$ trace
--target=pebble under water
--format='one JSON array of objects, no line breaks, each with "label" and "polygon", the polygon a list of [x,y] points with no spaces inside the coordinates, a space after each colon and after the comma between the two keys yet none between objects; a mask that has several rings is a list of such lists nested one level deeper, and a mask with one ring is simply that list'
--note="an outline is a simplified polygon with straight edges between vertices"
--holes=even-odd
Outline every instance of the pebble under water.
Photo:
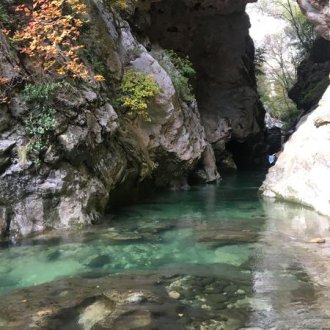
[{"label": "pebble under water", "polygon": [[[264,175],[251,173],[244,173],[226,178],[220,184],[195,187],[188,191],[161,193],[138,204],[124,208],[109,221],[97,226],[78,231],[52,232],[24,240],[14,245],[0,247],[0,329],[21,329],[19,320],[31,316],[32,325],[44,329],[211,329],[330,329],[330,267],[329,220],[308,209],[298,205],[263,201],[258,198],[258,190]],[[104,287],[109,291],[92,298],[90,306],[86,299],[92,296],[91,283],[99,290]],[[50,307],[45,311],[37,304],[45,298]],[[314,238],[326,238],[325,244],[310,243]],[[153,309],[162,305],[163,310],[156,313]],[[111,299],[111,306],[99,299]],[[138,302],[131,299],[141,300],[140,308],[134,307]],[[65,295],[66,291],[70,292],[70,304]],[[141,295],[131,298],[127,297],[135,292]],[[68,308],[75,301],[79,306]],[[150,298],[143,290],[149,290]]]}]

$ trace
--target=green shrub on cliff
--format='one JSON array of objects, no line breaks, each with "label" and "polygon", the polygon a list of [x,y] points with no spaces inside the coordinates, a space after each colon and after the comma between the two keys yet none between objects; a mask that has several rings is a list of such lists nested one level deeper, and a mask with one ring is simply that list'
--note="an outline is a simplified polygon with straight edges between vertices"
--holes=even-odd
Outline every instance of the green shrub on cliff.
[{"label": "green shrub on cliff", "polygon": [[322,79],[323,80],[313,82],[309,84],[308,88],[306,88],[306,91],[304,96],[303,97],[303,102],[310,105],[311,106],[316,103],[318,99],[320,99],[329,85],[329,81],[328,77],[326,77]]},{"label": "green shrub on cliff", "polygon": [[111,5],[112,5],[117,9],[122,10],[127,8],[127,1],[125,0],[111,0],[109,1]]},{"label": "green shrub on cliff", "polygon": [[7,11],[3,4],[0,3],[0,24],[3,23],[7,23],[8,21],[8,16]]},{"label": "green shrub on cliff", "polygon": [[27,84],[24,89],[23,92],[23,100],[28,103],[34,103],[32,102],[41,103],[51,102],[54,98],[55,95],[58,90],[62,85],[61,83],[44,83],[40,84]]},{"label": "green shrub on cliff", "polygon": [[158,85],[151,76],[146,74],[142,72],[138,72],[133,70],[128,70],[124,75],[120,87],[120,95],[117,101],[120,108],[124,111],[126,115],[133,119],[139,117],[146,121],[151,121],[150,116],[148,112],[148,107],[151,99],[159,93],[160,89]]},{"label": "green shrub on cliff", "polygon": [[195,79],[196,73],[190,60],[188,56],[182,56],[178,55],[175,51],[171,50],[166,50],[161,59],[159,59],[160,63],[170,76],[176,91],[183,100],[190,102],[194,100],[194,93],[192,85],[192,81]]},{"label": "green shrub on cliff", "polygon": [[28,149],[38,153],[44,149],[47,145],[47,135],[50,131],[54,129],[56,123],[55,118],[56,110],[48,106],[40,105],[37,109],[31,112],[25,123],[26,130],[29,135],[32,139],[29,144]]},{"label": "green shrub on cliff", "polygon": [[172,63],[181,75],[189,79],[191,79],[195,78],[196,72],[188,56],[180,56],[175,52],[172,50],[167,50],[166,52],[170,58]]}]

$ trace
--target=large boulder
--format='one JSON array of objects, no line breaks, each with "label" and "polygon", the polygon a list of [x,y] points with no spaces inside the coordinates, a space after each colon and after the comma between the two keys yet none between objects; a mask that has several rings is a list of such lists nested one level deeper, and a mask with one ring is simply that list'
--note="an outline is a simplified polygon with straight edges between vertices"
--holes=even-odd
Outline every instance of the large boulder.
[{"label": "large boulder", "polygon": [[330,186],[329,182],[330,174],[330,110],[330,89],[329,87],[321,100],[316,110],[302,118],[298,124],[297,130],[285,145],[283,150],[275,166],[271,168],[261,188],[262,194],[266,197],[284,199],[300,203],[313,208],[320,213],[330,217]]}]

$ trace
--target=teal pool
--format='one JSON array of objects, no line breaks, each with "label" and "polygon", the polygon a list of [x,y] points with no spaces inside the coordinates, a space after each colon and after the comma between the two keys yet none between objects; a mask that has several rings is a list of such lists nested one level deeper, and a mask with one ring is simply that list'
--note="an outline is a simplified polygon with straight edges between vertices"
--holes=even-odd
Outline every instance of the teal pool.
[{"label": "teal pool", "polygon": [[[89,278],[100,278],[112,275],[146,272],[163,272],[170,269],[185,276],[205,276],[205,268],[219,279],[224,271],[223,279],[236,289],[217,293],[222,305],[219,314],[231,315],[241,322],[227,323],[227,329],[238,329],[244,326],[256,326],[263,329],[318,329],[330,327],[329,284],[330,267],[328,266],[330,255],[328,244],[313,244],[308,242],[314,237],[329,237],[329,221],[312,211],[296,205],[263,201],[258,198],[258,190],[263,178],[262,174],[244,173],[226,178],[218,185],[207,185],[180,192],[164,192],[130,207],[126,207],[99,225],[76,232],[53,232],[23,240],[16,244],[4,245],[0,250],[0,293],[8,295],[20,288],[29,288],[60,279]],[[219,302],[208,304],[207,295],[203,303],[210,308],[219,308]],[[237,280],[242,274],[246,276],[244,282]],[[194,296],[190,301],[194,304]],[[188,300],[182,303],[189,304]]]}]

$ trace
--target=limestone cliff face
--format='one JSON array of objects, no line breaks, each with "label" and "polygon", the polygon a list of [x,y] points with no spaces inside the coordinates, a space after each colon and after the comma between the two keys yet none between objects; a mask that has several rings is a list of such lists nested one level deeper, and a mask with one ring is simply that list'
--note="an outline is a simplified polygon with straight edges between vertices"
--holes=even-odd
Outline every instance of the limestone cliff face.
[{"label": "limestone cliff face", "polygon": [[[56,96],[56,124],[40,167],[36,167],[31,161],[26,150],[29,140],[25,124],[31,110],[21,96],[26,83],[34,83],[33,76],[35,72],[29,60],[18,55],[1,33],[0,76],[10,80],[12,87],[8,92],[9,103],[0,105],[0,235],[25,235],[47,229],[73,227],[94,223],[98,221],[117,190],[131,191],[147,180],[154,186],[179,188],[187,185],[187,177],[192,174],[204,183],[219,179],[218,168],[224,164],[229,167],[236,167],[224,145],[230,140],[245,143],[260,133],[262,117],[258,104],[252,65],[253,46],[248,36],[249,21],[244,12],[245,1],[188,1],[132,1],[129,7],[120,13],[111,9],[109,1],[88,1],[90,20],[89,29],[83,36],[87,51],[85,61],[91,70],[101,62],[102,68],[109,77],[105,83],[70,82],[62,87]],[[150,123],[141,119],[129,120],[115,105],[116,91],[124,72],[128,67],[151,75],[162,91],[149,104]],[[197,99],[186,100],[176,89],[170,76],[156,55],[163,52],[162,46],[191,55],[197,70]],[[180,16],[174,16],[170,20],[173,28],[164,25],[165,30],[162,34],[159,25],[163,23],[157,12],[163,9],[172,11],[174,7],[188,11],[183,18],[185,33],[191,29],[193,33],[180,38],[173,37],[169,29],[175,31]],[[147,33],[146,28],[161,34]],[[215,28],[218,33],[209,34]],[[190,38],[195,38],[196,43],[191,42]]]},{"label": "limestone cliff face", "polygon": [[186,103],[177,94],[168,74],[140,43],[132,35],[129,25],[118,16],[115,21],[112,13],[101,3],[90,7],[91,23],[92,29],[87,37],[90,46],[97,55],[104,58],[106,67],[113,81],[119,80],[125,67],[131,67],[152,75],[161,90],[150,106],[151,123],[141,120],[131,121],[114,109],[111,100],[113,85],[99,84],[89,85],[85,83],[73,84],[61,90],[57,97],[56,128],[50,145],[44,156],[44,162],[40,168],[36,168],[26,155],[26,147],[28,139],[24,124],[29,111],[22,99],[21,92],[25,81],[31,81],[23,67],[29,65],[28,59],[23,63],[19,61],[13,49],[10,48],[3,35],[1,35],[1,47],[7,51],[1,53],[1,75],[18,83],[10,96],[11,102],[7,105],[1,105],[0,118],[0,228],[2,234],[27,234],[49,228],[59,228],[94,223],[104,211],[109,200],[109,193],[121,186],[130,185],[136,186],[147,178],[159,186],[179,186],[186,183],[187,173],[195,167],[206,147],[205,134],[200,121],[196,102]]},{"label": "limestone cliff face", "polygon": [[309,57],[301,65],[298,72],[298,82],[291,92],[291,96],[305,114],[297,124],[296,131],[287,142],[275,166],[271,168],[261,188],[262,194],[266,197],[288,200],[300,203],[313,208],[320,213],[330,217],[330,190],[329,186],[330,170],[330,91],[329,83],[330,61],[329,41],[329,1],[298,1],[310,20],[316,24],[318,30],[325,39],[317,39]]},{"label": "limestone cliff face", "polygon": [[330,217],[330,187],[329,183],[330,173],[330,142],[329,138],[330,134],[330,89],[329,87],[320,102],[318,107],[311,113],[302,118],[296,131],[285,145],[283,150],[275,166],[271,168],[261,189],[265,197],[284,199],[300,203],[311,207],[321,213]]}]

